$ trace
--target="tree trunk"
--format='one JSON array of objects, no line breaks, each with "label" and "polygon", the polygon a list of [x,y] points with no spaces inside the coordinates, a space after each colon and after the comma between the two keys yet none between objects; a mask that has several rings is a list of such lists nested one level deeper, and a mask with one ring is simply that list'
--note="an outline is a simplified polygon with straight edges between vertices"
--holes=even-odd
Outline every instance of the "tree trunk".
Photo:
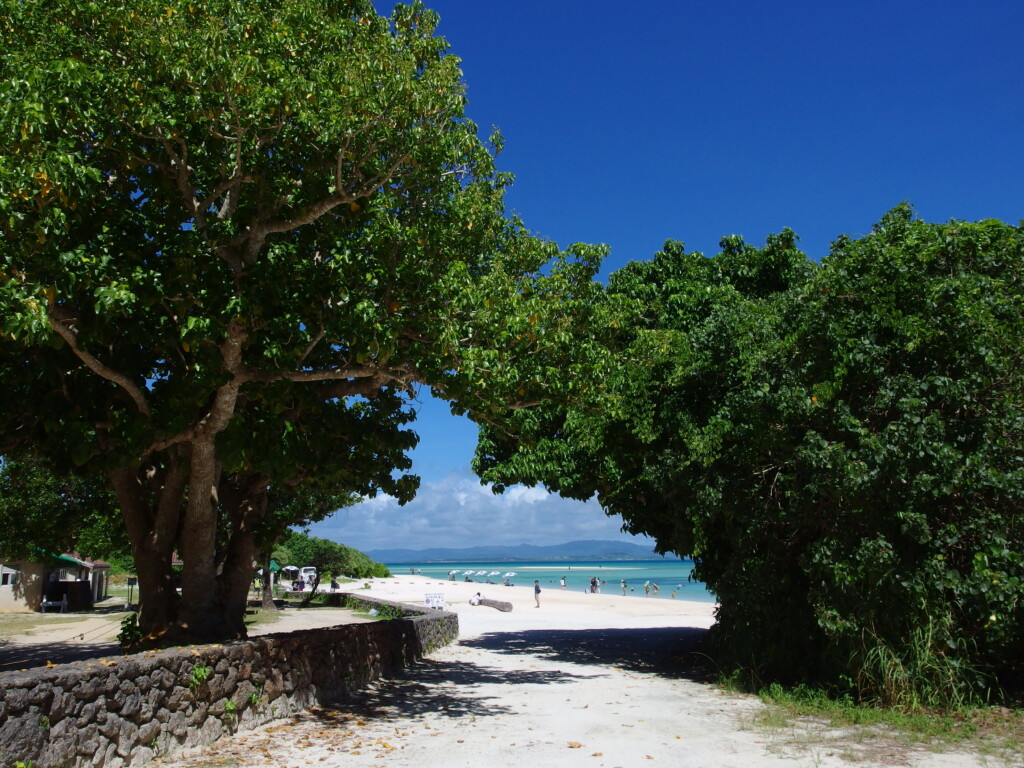
[{"label": "tree trunk", "polygon": [[220,485],[221,517],[223,522],[227,520],[228,542],[217,562],[217,581],[220,602],[225,615],[232,626],[236,637],[244,637],[248,634],[244,622],[249,591],[258,561],[259,551],[256,535],[256,527],[265,515],[268,506],[266,477],[247,477],[239,490],[234,488],[227,478],[222,478]]},{"label": "tree trunk", "polygon": [[245,637],[244,612],[254,548],[248,552],[250,570],[244,583],[240,600],[238,594],[239,564],[235,562],[220,581],[216,560],[219,507],[218,496],[221,473],[216,451],[216,438],[229,424],[238,400],[239,382],[235,375],[240,365],[244,328],[239,322],[231,321],[226,338],[220,346],[224,370],[232,378],[219,387],[208,412],[190,442],[189,489],[180,541],[183,564],[182,585],[182,603],[178,621],[173,630],[175,638],[196,642],[215,642]]},{"label": "tree trunk", "polygon": [[277,605],[274,600],[272,587],[273,577],[271,570],[272,553],[269,549],[264,555],[263,570],[263,583],[262,606],[264,610],[277,610]]},{"label": "tree trunk", "polygon": [[[177,620],[180,600],[175,587],[171,564],[176,540],[186,478],[174,456],[168,456],[168,467],[162,470],[150,466],[138,471],[127,468],[108,471],[108,481],[118,498],[133,554],[139,590],[139,626],[146,638],[161,638]],[[142,481],[148,476],[148,486]]]},{"label": "tree trunk", "polygon": [[215,487],[215,449],[213,436],[192,442],[188,497],[180,540],[180,553],[183,561],[182,582],[182,602],[177,624],[173,630],[173,639],[197,642],[212,642],[232,638],[233,634],[231,624],[221,609],[215,562],[217,526],[217,510],[214,503]]},{"label": "tree trunk", "polygon": [[318,568],[316,573],[313,578],[313,586],[309,593],[303,599],[299,607],[306,607],[310,604],[317,592],[320,581],[320,569]]},{"label": "tree trunk", "polygon": [[478,604],[496,609],[502,612],[510,612],[514,609],[512,603],[483,598],[481,598]]}]

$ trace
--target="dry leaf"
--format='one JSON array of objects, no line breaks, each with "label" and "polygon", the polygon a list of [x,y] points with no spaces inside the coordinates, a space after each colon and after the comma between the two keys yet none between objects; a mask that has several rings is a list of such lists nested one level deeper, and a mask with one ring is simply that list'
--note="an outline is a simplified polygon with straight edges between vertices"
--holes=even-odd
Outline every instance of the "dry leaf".
[{"label": "dry leaf", "polygon": [[599,752],[596,752],[591,754],[595,757],[599,757],[603,756],[603,753]]},{"label": "dry leaf", "polygon": [[568,742],[567,746],[570,748],[575,749],[581,748],[583,746],[582,744],[578,742],[572,741],[573,742]]}]

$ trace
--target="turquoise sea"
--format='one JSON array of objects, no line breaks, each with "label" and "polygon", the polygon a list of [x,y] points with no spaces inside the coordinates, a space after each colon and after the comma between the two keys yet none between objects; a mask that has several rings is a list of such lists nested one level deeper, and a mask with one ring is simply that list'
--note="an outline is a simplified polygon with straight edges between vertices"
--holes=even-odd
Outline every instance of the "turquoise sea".
[{"label": "turquoise sea", "polygon": [[385,563],[396,577],[413,572],[437,579],[471,580],[475,582],[501,585],[509,573],[516,574],[506,578],[515,587],[532,586],[534,579],[539,580],[543,589],[560,589],[559,580],[564,576],[566,580],[566,589],[581,592],[589,590],[591,577],[600,579],[602,593],[622,595],[620,581],[626,580],[628,596],[644,597],[644,583],[648,581],[659,586],[659,598],[670,598],[673,590],[677,599],[715,603],[715,597],[708,591],[703,583],[691,580],[693,561],[667,558],[663,560],[616,561],[545,562],[541,561],[503,562]]}]

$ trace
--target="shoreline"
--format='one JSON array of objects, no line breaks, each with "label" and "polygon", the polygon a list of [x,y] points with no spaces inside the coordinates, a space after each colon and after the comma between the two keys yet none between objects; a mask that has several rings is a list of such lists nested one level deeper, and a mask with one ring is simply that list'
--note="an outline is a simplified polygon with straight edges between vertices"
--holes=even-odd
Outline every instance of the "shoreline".
[{"label": "shoreline", "polygon": [[[443,580],[420,575],[408,574],[362,580],[370,589],[359,589],[356,583],[348,586],[350,591],[419,606],[423,606],[426,593],[445,593],[445,609],[458,613],[460,621],[460,640],[494,632],[511,631],[571,629],[634,629],[648,627],[710,628],[714,622],[715,603],[671,598],[664,590],[659,598],[605,592],[596,594],[542,585],[539,609],[534,604],[532,581],[509,586]],[[485,598],[513,603],[513,610],[506,614],[484,606],[471,606],[468,600],[479,592]]]}]

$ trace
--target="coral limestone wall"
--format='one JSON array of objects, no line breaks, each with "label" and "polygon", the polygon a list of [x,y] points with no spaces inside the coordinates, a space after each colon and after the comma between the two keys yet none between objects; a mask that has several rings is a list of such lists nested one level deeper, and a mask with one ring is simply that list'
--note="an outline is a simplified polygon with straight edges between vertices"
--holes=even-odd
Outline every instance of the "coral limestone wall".
[{"label": "coral limestone wall", "polygon": [[342,596],[345,606],[375,608],[398,619],[265,636],[227,644],[177,648],[0,674],[0,765],[8,767],[31,762],[33,768],[110,768],[141,766],[157,756],[173,756],[188,748],[210,743],[225,733],[249,729],[319,703],[344,701],[347,694],[375,679],[395,674],[433,649],[458,639],[458,620],[456,614],[398,605],[368,597]]}]

